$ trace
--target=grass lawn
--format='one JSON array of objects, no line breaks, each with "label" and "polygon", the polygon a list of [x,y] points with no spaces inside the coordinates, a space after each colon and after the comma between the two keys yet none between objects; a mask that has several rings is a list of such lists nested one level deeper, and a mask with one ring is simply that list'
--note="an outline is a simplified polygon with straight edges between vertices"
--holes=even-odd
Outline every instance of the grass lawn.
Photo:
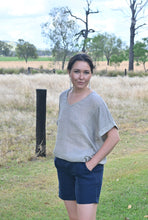
[{"label": "grass lawn", "polygon": [[[24,59],[20,59],[17,57],[6,57],[0,56],[0,61],[4,61],[2,62],[7,61],[24,61]],[[49,57],[44,56],[43,57],[39,57],[36,59],[28,58],[28,61],[49,61],[54,59]]]}]

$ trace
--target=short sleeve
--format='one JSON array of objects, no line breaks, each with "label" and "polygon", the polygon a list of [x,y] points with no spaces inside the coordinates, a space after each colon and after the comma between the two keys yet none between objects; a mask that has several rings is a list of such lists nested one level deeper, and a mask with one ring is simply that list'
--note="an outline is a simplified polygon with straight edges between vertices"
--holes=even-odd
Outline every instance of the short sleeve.
[{"label": "short sleeve", "polygon": [[99,136],[103,136],[104,135],[110,130],[114,127],[116,127],[118,130],[118,128],[108,108],[106,104],[103,100],[101,100],[98,110],[98,130]]}]

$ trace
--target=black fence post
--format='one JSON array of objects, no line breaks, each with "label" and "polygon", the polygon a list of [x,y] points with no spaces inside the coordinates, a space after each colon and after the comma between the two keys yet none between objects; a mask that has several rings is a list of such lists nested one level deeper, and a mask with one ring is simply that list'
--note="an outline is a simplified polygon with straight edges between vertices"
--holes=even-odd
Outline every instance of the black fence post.
[{"label": "black fence post", "polygon": [[32,73],[31,72],[31,68],[29,67],[28,67],[28,74]]},{"label": "black fence post", "polygon": [[37,89],[36,92],[36,154],[37,156],[46,157],[46,90],[44,89]]}]

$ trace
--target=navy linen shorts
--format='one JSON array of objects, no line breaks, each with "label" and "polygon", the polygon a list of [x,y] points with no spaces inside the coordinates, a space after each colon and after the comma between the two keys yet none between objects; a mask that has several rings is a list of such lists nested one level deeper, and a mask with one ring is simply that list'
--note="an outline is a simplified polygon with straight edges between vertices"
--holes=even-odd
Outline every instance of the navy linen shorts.
[{"label": "navy linen shorts", "polygon": [[65,160],[57,158],[55,158],[55,165],[57,169],[58,178],[59,182],[59,197],[64,200],[75,200],[79,204],[85,204],[98,203],[99,201],[100,194],[101,190],[103,175],[104,165],[99,164],[91,171],[87,168],[84,162],[69,162]]}]

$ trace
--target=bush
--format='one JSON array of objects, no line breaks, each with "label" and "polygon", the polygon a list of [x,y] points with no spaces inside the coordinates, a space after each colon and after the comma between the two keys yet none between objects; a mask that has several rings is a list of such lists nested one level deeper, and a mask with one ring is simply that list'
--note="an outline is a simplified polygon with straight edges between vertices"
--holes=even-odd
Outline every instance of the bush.
[{"label": "bush", "polygon": [[16,69],[18,68],[10,68],[4,69],[6,68],[0,68],[0,74],[15,74],[26,73],[27,72],[25,68],[21,67],[23,68]]},{"label": "bush", "polygon": [[130,71],[129,73],[128,71],[128,76],[131,77],[137,77],[135,76],[141,77],[148,76],[148,72],[134,72]]},{"label": "bush", "polygon": [[56,70],[56,73],[59,74],[67,74],[67,70]]},{"label": "bush", "polygon": [[22,69],[21,67],[18,71],[18,73],[26,73],[26,69],[22,67]]},{"label": "bush", "polygon": [[4,74],[4,69],[2,68],[0,68],[0,74]]},{"label": "bush", "polygon": [[96,75],[104,76],[109,77],[115,77],[119,75],[122,76],[124,76],[126,74],[122,71],[110,71],[102,70],[98,72],[96,72]]},{"label": "bush", "polygon": [[[125,72],[123,71],[110,71],[102,70],[100,71],[95,73],[96,75],[110,77],[125,76]],[[134,72],[130,71],[128,72],[127,70],[127,76],[132,77],[137,77],[135,76],[141,77],[148,76],[148,72]]]}]

